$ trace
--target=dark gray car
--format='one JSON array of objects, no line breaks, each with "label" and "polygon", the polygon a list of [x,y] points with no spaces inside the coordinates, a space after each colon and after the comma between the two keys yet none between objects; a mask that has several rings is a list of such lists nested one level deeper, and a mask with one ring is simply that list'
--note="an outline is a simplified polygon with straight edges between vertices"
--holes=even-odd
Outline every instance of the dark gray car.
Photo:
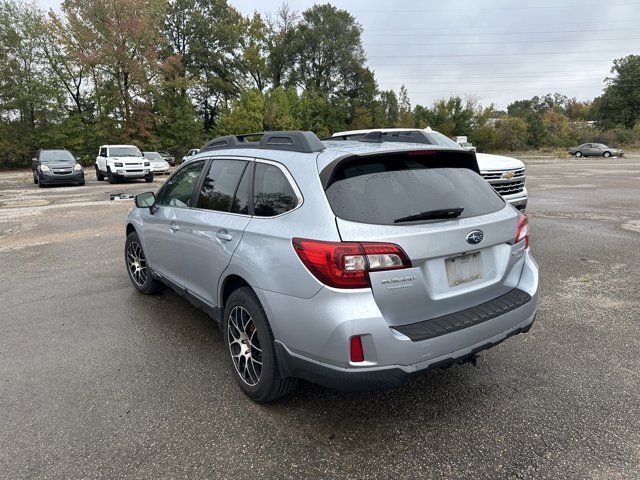
[{"label": "dark gray car", "polygon": [[69,151],[61,149],[57,150],[50,150],[40,149],[32,161],[33,182],[41,187],[53,184],[67,184],[84,185],[85,181],[83,168]]},{"label": "dark gray car", "polygon": [[570,148],[568,153],[577,157],[588,156],[602,156],[606,158],[613,156],[618,156],[620,157],[624,155],[624,151],[622,149],[607,147],[609,146],[599,143],[586,143],[579,146]]}]

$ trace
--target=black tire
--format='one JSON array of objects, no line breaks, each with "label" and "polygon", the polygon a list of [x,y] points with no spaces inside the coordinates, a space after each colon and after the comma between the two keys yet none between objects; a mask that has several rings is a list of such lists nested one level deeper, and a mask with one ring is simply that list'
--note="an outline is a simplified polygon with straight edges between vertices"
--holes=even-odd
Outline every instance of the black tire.
[{"label": "black tire", "polygon": [[33,175],[33,182],[34,184],[38,184],[38,179],[36,175]]},{"label": "black tire", "polygon": [[[128,275],[133,285],[139,292],[150,295],[158,293],[162,290],[162,283],[152,277],[150,266],[147,263],[143,248],[137,233],[134,231],[129,234],[126,239],[124,252],[125,254],[125,267],[126,265]],[[146,270],[143,282],[141,276],[136,276],[133,271],[131,257],[130,258],[132,243],[138,246],[145,264],[139,266],[146,268]]]},{"label": "black tire", "polygon": [[[232,374],[243,392],[254,401],[260,403],[268,403],[287,395],[293,391],[297,385],[297,378],[281,378],[278,367],[274,344],[274,338],[265,312],[254,291],[249,287],[242,287],[231,294],[225,305],[223,321],[223,330],[224,344]],[[230,325],[232,313],[236,307],[243,309],[250,315],[250,320],[254,326],[253,330],[258,339],[262,352],[255,356],[262,361],[258,381],[252,385],[244,379],[236,366],[232,357],[232,347],[230,341]],[[255,355],[252,347],[248,349]]]},{"label": "black tire", "polygon": [[603,154],[604,158],[608,158],[611,157],[611,153],[609,151],[605,151]]},{"label": "black tire", "polygon": [[78,186],[85,186],[85,182],[84,180],[80,182],[79,181]]},{"label": "black tire", "polygon": [[97,181],[102,181],[104,180],[104,176],[99,170],[97,166],[96,167],[96,175]]},{"label": "black tire", "polygon": [[579,151],[578,151],[573,155],[576,155],[574,156],[578,158],[582,157],[582,153]]},{"label": "black tire", "polygon": [[116,184],[118,181],[116,177],[112,172],[108,166],[107,170],[107,174],[108,182],[111,184]]},{"label": "black tire", "polygon": [[148,183],[152,183],[154,179],[154,175],[152,174],[149,175],[145,177],[145,182]]}]

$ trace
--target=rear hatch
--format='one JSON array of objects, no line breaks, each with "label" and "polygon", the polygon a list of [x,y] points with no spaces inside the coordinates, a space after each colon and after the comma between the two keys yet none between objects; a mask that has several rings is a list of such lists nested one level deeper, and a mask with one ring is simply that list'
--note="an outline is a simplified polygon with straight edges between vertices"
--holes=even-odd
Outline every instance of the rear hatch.
[{"label": "rear hatch", "polygon": [[330,166],[332,172],[320,172],[326,180],[326,195],[334,212],[341,240],[349,242],[384,242],[400,246],[411,262],[411,268],[370,272],[369,276],[375,300],[389,325],[403,325],[426,320],[466,309],[496,298],[510,291],[518,284],[523,264],[519,255],[512,254],[520,214],[505,202],[477,173],[477,166],[465,152],[441,151],[414,151],[350,157]]}]

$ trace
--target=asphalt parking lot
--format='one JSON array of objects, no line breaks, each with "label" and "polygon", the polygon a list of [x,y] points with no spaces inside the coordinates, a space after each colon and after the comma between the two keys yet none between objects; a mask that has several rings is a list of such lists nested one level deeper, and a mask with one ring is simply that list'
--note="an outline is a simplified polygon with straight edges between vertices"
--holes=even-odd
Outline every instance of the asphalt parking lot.
[{"label": "asphalt parking lot", "polygon": [[429,372],[396,391],[347,395],[305,383],[291,396],[267,407],[254,404],[237,389],[224,356],[221,335],[210,318],[171,291],[154,297],[141,296],[130,285],[123,262],[124,220],[132,201],[109,201],[109,193],[136,193],[159,187],[162,182],[112,185],[96,182],[91,172],[86,187],[37,188],[27,172],[0,173],[0,478],[338,478],[640,478],[640,157],[606,159],[527,159],[533,253],[541,266],[541,305],[534,329],[483,353],[476,367],[469,365]]}]

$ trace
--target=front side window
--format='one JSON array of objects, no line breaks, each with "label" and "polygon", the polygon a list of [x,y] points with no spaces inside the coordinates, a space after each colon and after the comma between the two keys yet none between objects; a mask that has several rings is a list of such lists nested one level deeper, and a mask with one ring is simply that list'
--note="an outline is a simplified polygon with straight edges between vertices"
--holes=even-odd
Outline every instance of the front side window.
[{"label": "front side window", "polygon": [[237,160],[214,160],[203,182],[198,199],[196,207],[202,209],[225,212],[231,211],[232,204],[242,177],[248,162]]},{"label": "front side window", "polygon": [[160,205],[175,207],[190,207],[192,196],[204,167],[205,161],[198,161],[187,165],[181,169],[172,177],[166,183],[159,194],[157,204]]},{"label": "front side window", "polygon": [[108,156],[107,155],[107,150],[106,148],[102,148],[101,147],[99,156],[104,157]]},{"label": "front side window", "polygon": [[266,217],[270,217],[282,214],[295,208],[298,203],[298,198],[284,173],[276,166],[263,163],[257,163],[255,167],[254,192],[254,212],[256,216]]}]

